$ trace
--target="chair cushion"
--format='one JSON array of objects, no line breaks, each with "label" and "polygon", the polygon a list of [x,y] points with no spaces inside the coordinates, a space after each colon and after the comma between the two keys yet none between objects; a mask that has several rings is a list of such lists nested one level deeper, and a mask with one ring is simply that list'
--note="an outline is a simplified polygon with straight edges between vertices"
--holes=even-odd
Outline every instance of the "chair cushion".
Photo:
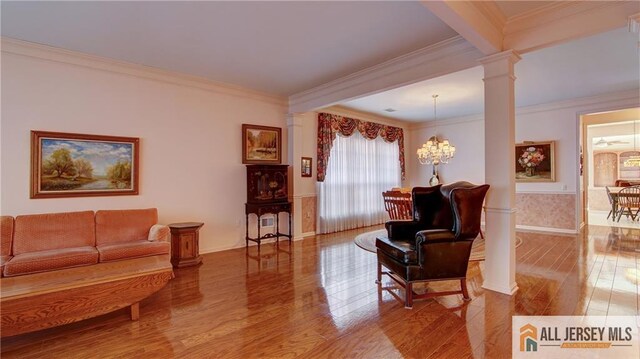
[{"label": "chair cushion", "polygon": [[402,263],[407,264],[413,264],[417,263],[417,254],[414,241],[398,240],[391,240],[386,237],[378,237],[376,240],[376,246],[378,250],[383,252],[390,257]]},{"label": "chair cushion", "polygon": [[84,211],[82,212],[77,212],[55,213],[17,216],[14,223],[13,254],[16,255],[31,252],[45,251],[59,249],[89,246],[95,246],[95,236],[94,211]]},{"label": "chair cushion", "polygon": [[101,245],[97,247],[100,254],[100,262],[104,262],[125,259],[165,254],[169,254],[171,250],[171,243],[162,241],[154,241],[140,240],[123,243],[120,243]]},{"label": "chair cushion", "polygon": [[86,247],[66,248],[25,253],[16,255],[7,262],[4,269],[4,276],[11,276],[42,272],[78,266],[91,265],[98,263],[98,252],[95,247],[85,246]]},{"label": "chair cushion", "polygon": [[98,246],[132,241],[147,240],[150,228],[158,222],[157,209],[151,208],[149,209],[117,210],[101,210],[97,211],[95,216],[96,228],[96,243]]}]

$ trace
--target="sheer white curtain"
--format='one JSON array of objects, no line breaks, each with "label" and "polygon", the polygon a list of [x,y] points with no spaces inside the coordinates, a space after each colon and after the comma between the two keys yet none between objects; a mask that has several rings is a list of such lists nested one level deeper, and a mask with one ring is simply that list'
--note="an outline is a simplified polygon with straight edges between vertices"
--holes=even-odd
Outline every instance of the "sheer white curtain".
[{"label": "sheer white curtain", "polygon": [[356,130],[353,135],[349,137],[337,135],[330,153],[326,175],[324,182],[317,182],[318,204],[318,227],[319,233],[327,233],[378,224],[384,222],[387,218],[381,193],[394,187],[399,187],[401,182],[401,173],[399,159],[399,148],[397,142],[389,143],[378,137],[374,140],[367,140]]}]

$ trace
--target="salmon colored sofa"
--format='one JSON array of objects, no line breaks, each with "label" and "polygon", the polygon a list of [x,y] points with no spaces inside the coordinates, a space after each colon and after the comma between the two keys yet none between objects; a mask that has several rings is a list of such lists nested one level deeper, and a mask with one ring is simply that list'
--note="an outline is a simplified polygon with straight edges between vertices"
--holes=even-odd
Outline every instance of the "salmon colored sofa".
[{"label": "salmon colored sofa", "polygon": [[170,255],[171,249],[170,232],[167,226],[157,224],[158,216],[156,208],[127,210],[107,210],[25,215],[15,217],[1,216],[0,263],[2,267],[2,278],[0,282],[2,289],[0,308],[2,318],[1,337],[33,331],[80,320],[130,306],[132,319],[138,319],[139,301],[159,290],[173,277]]}]

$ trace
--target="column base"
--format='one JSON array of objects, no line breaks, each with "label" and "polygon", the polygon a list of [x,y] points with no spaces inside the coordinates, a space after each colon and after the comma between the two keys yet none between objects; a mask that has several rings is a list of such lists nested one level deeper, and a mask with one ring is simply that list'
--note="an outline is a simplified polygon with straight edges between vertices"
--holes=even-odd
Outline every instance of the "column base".
[{"label": "column base", "polygon": [[518,290],[519,289],[516,283],[513,283],[511,287],[507,287],[496,285],[492,283],[485,283],[487,282],[483,283],[482,288],[485,289],[496,292],[504,294],[511,295],[515,294]]}]

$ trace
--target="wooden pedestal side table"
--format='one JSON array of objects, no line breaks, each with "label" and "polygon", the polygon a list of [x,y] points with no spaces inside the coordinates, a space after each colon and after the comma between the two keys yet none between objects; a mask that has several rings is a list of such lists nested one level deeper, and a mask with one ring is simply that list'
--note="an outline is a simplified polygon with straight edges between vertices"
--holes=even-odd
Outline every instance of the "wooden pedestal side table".
[{"label": "wooden pedestal side table", "polygon": [[205,224],[198,222],[184,222],[182,223],[177,223],[169,224],[171,235],[171,261],[174,267],[179,268],[198,265],[203,261],[199,253],[199,229]]}]

